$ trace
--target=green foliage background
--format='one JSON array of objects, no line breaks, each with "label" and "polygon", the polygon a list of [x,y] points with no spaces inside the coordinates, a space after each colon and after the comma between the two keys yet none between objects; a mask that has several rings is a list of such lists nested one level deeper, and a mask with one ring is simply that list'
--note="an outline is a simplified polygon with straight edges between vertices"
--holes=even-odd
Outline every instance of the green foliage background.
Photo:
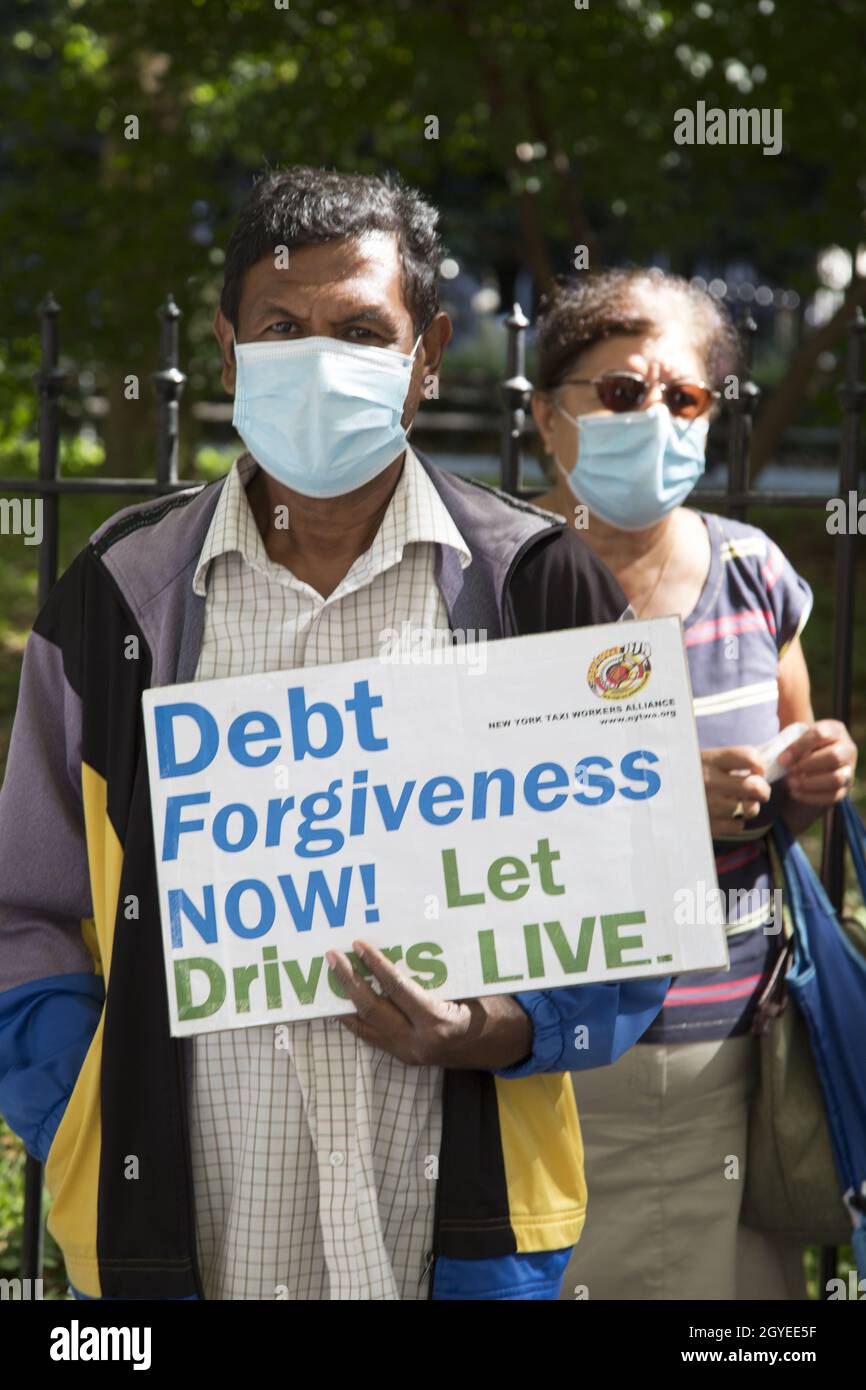
[{"label": "green foliage background", "polygon": [[[185,471],[202,439],[188,411],[192,400],[221,396],[209,329],[221,280],[222,244],[251,179],[262,168],[300,162],[371,171],[394,168],[442,207],[446,243],[458,260],[507,275],[528,262],[540,284],[551,271],[568,269],[574,244],[589,245],[593,264],[646,261],[663,251],[673,269],[689,275],[701,261],[749,260],[768,283],[813,292],[816,249],[833,242],[854,251],[864,238],[866,89],[863,79],[866,45],[860,0],[663,3],[651,0],[592,0],[585,11],[559,0],[352,0],[325,4],[292,0],[288,8],[252,0],[9,0],[0,20],[0,473],[33,472],[36,463],[34,375],[38,362],[36,306],[50,288],[61,302],[66,366],[91,372],[85,391],[107,397],[111,414],[95,438],[76,433],[76,383],[69,394],[62,460],[67,474],[93,472],[109,457],[111,474],[134,476],[150,467],[155,411],[147,388],[135,404],[122,400],[122,378],[133,372],[144,382],[156,366],[157,307],[170,289],[183,307],[182,360],[190,381],[182,404]],[[815,590],[816,606],[804,638],[819,716],[830,711],[833,548],[822,520],[794,511],[750,517],[770,531]],[[0,559],[0,762],[5,754],[17,692],[19,658],[37,606],[32,552],[5,544]],[[772,158],[751,147],[675,147],[674,112],[699,100],[722,107],[757,105],[782,110],[785,152]],[[19,1252],[21,1148],[0,1124],[0,1272],[15,1273]],[[77,498],[63,503],[61,570],[115,501]],[[855,647],[854,736],[863,739],[866,639],[861,562]],[[838,419],[831,373],[798,402],[813,421]],[[45,1255],[49,1295],[63,1297],[62,1263],[50,1238]],[[765,385],[778,379],[786,364],[764,358]],[[430,117],[438,121],[438,139],[426,139]]]}]

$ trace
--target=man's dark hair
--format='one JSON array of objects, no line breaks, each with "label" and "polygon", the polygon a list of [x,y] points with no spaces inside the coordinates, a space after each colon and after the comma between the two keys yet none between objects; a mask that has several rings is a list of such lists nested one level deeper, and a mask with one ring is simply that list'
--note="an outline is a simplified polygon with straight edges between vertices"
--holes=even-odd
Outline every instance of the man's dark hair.
[{"label": "man's dark hair", "polygon": [[426,330],[439,308],[439,268],[443,251],[437,232],[438,211],[397,177],[348,174],[319,168],[296,166],[261,176],[240,211],[227,245],[220,309],[236,330],[244,275],[255,262],[281,245],[291,249],[377,232],[395,235],[403,273],[403,296],[417,334]]},{"label": "man's dark hair", "polygon": [[692,324],[696,344],[704,360],[709,384],[719,390],[728,375],[736,375],[741,367],[738,335],[729,314],[717,299],[681,277],[650,269],[612,269],[588,276],[576,283],[561,285],[543,302],[537,324],[538,390],[551,391],[572,371],[579,358],[597,343],[611,337],[650,333],[676,317],[686,317]]}]

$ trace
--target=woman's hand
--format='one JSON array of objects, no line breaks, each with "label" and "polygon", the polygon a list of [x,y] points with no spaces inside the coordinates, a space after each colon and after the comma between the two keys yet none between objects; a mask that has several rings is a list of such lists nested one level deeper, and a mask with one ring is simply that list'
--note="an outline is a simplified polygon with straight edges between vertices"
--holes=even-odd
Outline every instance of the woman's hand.
[{"label": "woman's hand", "polygon": [[829,719],[815,722],[786,750],[779,756],[779,763],[786,769],[786,783],[789,794],[796,801],[822,808],[833,806],[845,798],[853,781],[858,754],[857,748],[843,723]]},{"label": "woman's hand", "polygon": [[[728,838],[737,836],[742,831],[744,824],[758,815],[763,804],[769,801],[772,789],[764,777],[764,765],[756,749],[748,745],[702,750],[701,756],[711,831],[714,838]],[[734,817],[733,813],[742,803],[742,816]]]}]

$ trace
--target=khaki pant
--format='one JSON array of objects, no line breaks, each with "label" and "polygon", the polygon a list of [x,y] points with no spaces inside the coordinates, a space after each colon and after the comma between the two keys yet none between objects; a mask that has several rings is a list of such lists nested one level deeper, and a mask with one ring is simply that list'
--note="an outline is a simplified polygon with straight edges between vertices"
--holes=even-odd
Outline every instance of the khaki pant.
[{"label": "khaki pant", "polygon": [[748,1037],[676,1045],[636,1044],[612,1066],[572,1074],[584,1144],[588,1201],[586,1226],[564,1275],[561,1299],[683,1300],[806,1299],[801,1248],[796,1243],[772,1241],[738,1224],[745,1172],[748,1104],[757,1078],[757,1039]]}]

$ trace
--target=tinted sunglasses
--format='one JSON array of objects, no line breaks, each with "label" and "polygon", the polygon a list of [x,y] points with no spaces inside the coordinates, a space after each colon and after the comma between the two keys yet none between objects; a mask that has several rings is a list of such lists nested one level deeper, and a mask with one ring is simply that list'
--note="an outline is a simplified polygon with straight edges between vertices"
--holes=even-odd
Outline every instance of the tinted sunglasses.
[{"label": "tinted sunglasses", "polygon": [[616,414],[639,409],[655,383],[659,386],[662,398],[671,415],[689,419],[699,417],[720,394],[703,382],[682,381],[653,383],[638,374],[623,370],[607,372],[598,377],[590,379],[567,378],[561,385],[592,385],[602,406]]}]

